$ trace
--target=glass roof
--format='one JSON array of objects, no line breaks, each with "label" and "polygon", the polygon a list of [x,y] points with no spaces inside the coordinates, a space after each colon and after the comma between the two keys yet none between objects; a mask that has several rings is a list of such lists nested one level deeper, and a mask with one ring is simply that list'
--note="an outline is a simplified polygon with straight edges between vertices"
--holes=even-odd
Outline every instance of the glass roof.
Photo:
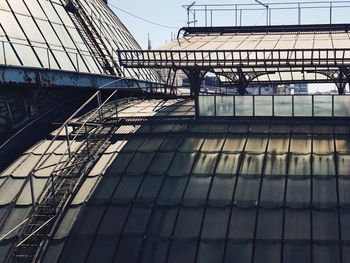
[{"label": "glass roof", "polygon": [[[136,127],[132,130],[120,128],[116,133],[118,139],[111,144],[92,170],[67,210],[45,253],[43,262],[149,262],[252,262],[261,262],[261,257],[268,262],[309,262],[310,257],[318,260],[313,262],[347,262],[350,238],[349,226],[350,212],[350,147],[349,130],[348,126],[258,125],[193,125],[183,125],[181,130],[176,125],[147,127]],[[0,213],[3,219],[0,234],[4,234],[27,216],[31,208],[29,187],[25,183],[26,174],[37,157],[46,147],[48,141],[43,141],[27,152],[0,175]],[[0,253],[5,259],[10,255],[17,238],[16,231],[0,243]],[[148,115],[158,101],[134,101],[131,115],[141,111]],[[34,187],[39,195],[48,179],[49,170],[34,174]],[[168,101],[168,107],[186,112],[193,106],[186,101]],[[64,152],[64,142],[52,145],[53,158],[60,158]],[[56,160],[47,160],[48,165]],[[132,110],[125,105],[125,111]],[[80,147],[78,141],[74,147]]]},{"label": "glass roof", "polygon": [[[76,22],[73,14],[66,10],[66,0],[20,0],[12,1],[0,0],[0,64],[11,65],[18,65],[28,67],[35,67],[73,71],[85,73],[108,74],[101,58],[94,53],[97,46],[91,47],[91,42],[86,39],[86,35]],[[116,51],[120,49],[132,50],[141,48],[131,34],[113,12],[101,0],[79,0],[81,11],[85,13],[92,27],[98,28],[101,40],[115,61],[119,64]],[[128,77],[151,81],[157,81],[156,75],[152,70],[144,69],[124,69],[120,67],[121,71]]]}]

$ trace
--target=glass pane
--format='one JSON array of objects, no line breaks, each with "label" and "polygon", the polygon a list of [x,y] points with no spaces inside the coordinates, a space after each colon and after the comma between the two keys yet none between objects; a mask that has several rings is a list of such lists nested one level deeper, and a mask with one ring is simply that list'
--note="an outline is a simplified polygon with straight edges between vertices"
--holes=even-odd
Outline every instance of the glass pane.
[{"label": "glass pane", "polygon": [[350,96],[338,95],[340,96],[334,96],[334,116],[350,116]]},{"label": "glass pane", "polygon": [[199,115],[202,116],[215,116],[215,103],[214,96],[199,96],[199,111],[200,111]]},{"label": "glass pane", "polygon": [[275,96],[274,99],[274,115],[277,116],[292,116],[292,97],[290,96]]},{"label": "glass pane", "polygon": [[4,49],[5,53],[4,51],[5,56],[5,60],[1,60],[4,56],[2,51],[2,55],[0,55],[0,62],[1,64],[12,65],[21,65],[21,64],[18,59],[13,49],[9,43],[4,43],[3,45],[2,43],[0,50],[3,49]]},{"label": "glass pane", "polygon": [[272,116],[272,96],[255,96],[255,116]]},{"label": "glass pane", "polygon": [[17,15],[17,19],[18,19],[20,24],[23,29],[24,32],[28,38],[31,42],[33,41],[42,43],[46,43],[45,42],[42,36],[34,22],[32,18],[30,17],[19,15]]},{"label": "glass pane", "polygon": [[314,116],[332,116],[332,96],[314,96]]},{"label": "glass pane", "polygon": [[235,99],[235,115],[238,116],[253,116],[253,96],[236,96]]},{"label": "glass pane", "polygon": [[312,116],[312,96],[294,96],[294,116]]},{"label": "glass pane", "polygon": [[234,114],[234,101],[233,96],[223,96],[219,95],[217,96],[216,97],[216,115],[219,116],[233,116]]},{"label": "glass pane", "polygon": [[25,37],[22,32],[22,31],[14,17],[12,13],[7,12],[0,10],[1,24],[3,27],[6,34],[11,38],[25,39]]},{"label": "glass pane", "polygon": [[21,59],[24,66],[39,67],[41,67],[40,66],[39,62],[34,54],[33,50],[28,46],[13,44],[15,45],[13,45],[18,54]]}]

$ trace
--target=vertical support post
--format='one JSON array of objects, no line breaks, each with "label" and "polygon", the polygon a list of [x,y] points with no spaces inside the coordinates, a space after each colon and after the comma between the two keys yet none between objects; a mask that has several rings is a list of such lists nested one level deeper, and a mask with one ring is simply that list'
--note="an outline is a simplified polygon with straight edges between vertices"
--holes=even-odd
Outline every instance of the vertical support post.
[{"label": "vertical support post", "polygon": [[35,197],[34,189],[33,180],[33,173],[31,173],[29,179],[30,188],[32,203],[34,209],[35,206],[35,202],[36,204]]},{"label": "vertical support post", "polygon": [[80,72],[79,66],[78,53],[76,53],[76,59],[77,71]]},{"label": "vertical support post", "polygon": [[292,95],[292,117],[294,117],[294,96],[296,95]]},{"label": "vertical support post", "polygon": [[65,127],[66,141],[67,145],[68,153],[69,158],[73,157],[72,156],[71,152],[70,143],[68,129],[67,125],[65,125],[64,129]]},{"label": "vertical support post", "polygon": [[235,8],[235,25],[237,28],[238,22],[238,7],[236,3]]},{"label": "vertical support post", "polygon": [[236,116],[236,95],[233,95],[233,106],[234,116]]},{"label": "vertical support post", "polygon": [[207,28],[207,5],[205,5],[205,25]]},{"label": "vertical support post", "polygon": [[116,92],[115,95],[115,106],[116,114],[116,118],[118,118],[118,92]]},{"label": "vertical support post", "polygon": [[50,58],[50,51],[47,47],[47,54],[48,64],[48,68],[51,69]]},{"label": "vertical support post", "polygon": [[194,10],[193,13],[193,17],[194,17],[193,21],[194,23],[194,27],[196,27],[196,10]]},{"label": "vertical support post", "polygon": [[332,96],[332,116],[333,118],[335,113],[334,112],[334,95],[330,95]]},{"label": "vertical support post", "polygon": [[2,41],[3,53],[4,59],[4,63],[6,67],[7,65],[6,53],[5,48],[5,43],[6,42]]},{"label": "vertical support post", "polygon": [[314,95],[312,95],[312,117],[314,117],[314,107],[315,109],[314,104]]},{"label": "vertical support post", "polygon": [[298,6],[298,25],[302,24],[301,23],[301,5],[299,1]]},{"label": "vertical support post", "polygon": [[200,113],[199,104],[199,97],[201,85],[203,79],[206,73],[206,71],[203,71],[198,68],[192,68],[188,69],[183,69],[183,71],[187,76],[189,80],[191,92],[191,96],[193,96],[195,100],[195,117],[198,118]]},{"label": "vertical support post", "polygon": [[[86,140],[87,146],[88,156],[89,160],[91,156],[90,153],[90,146],[89,139]],[[85,127],[85,132],[87,139],[88,137],[88,132],[86,124],[84,125]]]},{"label": "vertical support post", "polygon": [[214,115],[216,118],[217,114],[217,89],[215,90],[214,99]]},{"label": "vertical support post", "polygon": [[213,10],[211,8],[210,12],[211,10],[211,28],[213,25]]},{"label": "vertical support post", "polygon": [[253,110],[253,115],[255,118],[255,95],[252,96]]},{"label": "vertical support post", "polygon": [[99,92],[97,96],[98,108],[100,109],[98,110],[99,116],[99,120],[101,123],[103,119],[101,118],[103,117],[102,114],[102,109],[101,107],[102,103],[101,96],[101,92]]},{"label": "vertical support post", "polygon": [[275,101],[275,97],[273,94],[272,96],[272,116],[275,117],[275,102],[274,99]]},{"label": "vertical support post", "polygon": [[332,12],[333,2],[330,2],[330,24],[332,24]]}]

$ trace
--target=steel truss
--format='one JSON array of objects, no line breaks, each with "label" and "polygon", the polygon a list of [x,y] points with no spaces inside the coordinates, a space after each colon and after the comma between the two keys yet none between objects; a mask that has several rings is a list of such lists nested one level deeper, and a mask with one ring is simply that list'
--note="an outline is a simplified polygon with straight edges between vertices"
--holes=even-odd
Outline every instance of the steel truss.
[{"label": "steel truss", "polygon": [[[120,64],[126,67],[143,68],[165,68],[185,71],[190,80],[195,95],[197,87],[197,81],[201,79],[205,73],[210,72],[215,73],[224,84],[237,87],[240,95],[245,95],[247,86],[254,84],[266,85],[300,83],[335,83],[338,88],[339,94],[344,94],[346,84],[350,82],[350,48],[310,48],[300,49],[296,48],[286,49],[256,49],[194,50],[181,49],[180,43],[176,50],[119,50],[119,56]],[[279,26],[241,27],[189,27],[180,29],[179,34],[184,31],[184,38],[189,35],[196,36],[208,35],[219,36],[223,34],[247,34],[260,33],[284,35],[291,34],[313,33],[313,34],[346,32],[350,30],[350,24],[339,24],[337,25],[313,25]],[[291,77],[285,78],[282,74],[291,73]]]}]

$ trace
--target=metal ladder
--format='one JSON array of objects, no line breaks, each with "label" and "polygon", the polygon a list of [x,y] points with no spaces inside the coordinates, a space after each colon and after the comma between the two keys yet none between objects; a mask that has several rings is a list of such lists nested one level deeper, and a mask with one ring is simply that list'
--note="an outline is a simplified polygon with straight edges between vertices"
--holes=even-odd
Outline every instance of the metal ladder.
[{"label": "metal ladder", "polygon": [[84,10],[79,0],[65,0],[66,4],[65,7],[74,24],[75,25],[84,41],[94,56],[103,67],[105,71],[112,75],[125,76],[116,61],[113,57],[105,43],[100,34],[91,20]]},{"label": "metal ladder", "polygon": [[64,166],[57,169],[51,174],[51,183],[42,197],[32,211],[28,219],[23,228],[12,258],[12,262],[36,262],[42,254],[49,237],[52,233],[55,225],[67,205],[71,200],[79,189],[96,160],[98,155],[103,152],[108,147],[111,135],[117,127],[105,127],[101,126],[96,128],[94,132],[87,137],[86,142],[82,147],[83,149],[77,154],[68,159]]}]

